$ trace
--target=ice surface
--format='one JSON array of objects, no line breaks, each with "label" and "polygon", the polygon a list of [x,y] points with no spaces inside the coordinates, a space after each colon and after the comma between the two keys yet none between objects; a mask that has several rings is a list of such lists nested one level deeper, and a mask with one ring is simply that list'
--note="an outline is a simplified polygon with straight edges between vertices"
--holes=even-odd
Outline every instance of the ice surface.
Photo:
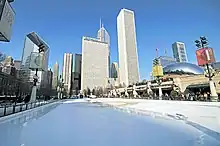
[{"label": "ice surface", "polygon": [[113,106],[115,106],[123,108],[129,108],[135,110],[139,110],[150,113],[155,113],[166,116],[172,117],[177,119],[181,119],[182,118],[187,121],[195,123],[205,127],[215,132],[220,133],[220,108],[220,103],[206,102],[201,102],[179,101],[171,101],[153,100],[131,99],[118,99],[104,98],[102,99],[94,99],[98,102],[99,102]]},{"label": "ice surface", "polygon": [[0,146],[75,146],[148,146],[213,146],[219,146],[220,142],[209,136],[184,123],[178,122],[171,120],[153,118],[131,113],[130,114],[109,108],[94,104],[76,101],[71,103],[69,102],[53,104],[30,111],[18,116],[3,120],[0,123]]}]

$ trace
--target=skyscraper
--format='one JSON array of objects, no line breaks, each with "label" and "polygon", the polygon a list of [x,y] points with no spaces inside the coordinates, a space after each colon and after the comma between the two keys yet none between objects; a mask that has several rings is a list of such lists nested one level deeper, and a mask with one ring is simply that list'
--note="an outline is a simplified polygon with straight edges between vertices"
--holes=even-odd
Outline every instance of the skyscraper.
[{"label": "skyscraper", "polygon": [[[37,74],[39,78],[37,83],[37,87],[40,88],[41,86],[45,86],[47,84],[45,80],[44,79],[45,74],[46,76],[45,70],[46,72],[48,68],[49,52],[49,47],[46,43],[39,35],[34,32],[31,32],[33,33],[29,33],[25,38],[25,41],[22,55],[21,66],[21,71],[22,69],[20,76],[22,80],[29,82],[33,82],[33,76],[35,75],[35,71],[32,71],[29,69],[31,60],[31,53],[34,52],[40,52],[38,51],[39,47],[39,44],[43,44],[44,46],[44,68],[43,66],[44,71],[38,71],[38,74]],[[37,41],[33,38],[37,37],[38,39]]]},{"label": "skyscraper", "polygon": [[104,25],[101,21],[101,18],[100,21],[100,28],[98,32],[97,38],[102,42],[105,42],[109,44],[110,47],[110,37],[108,33],[104,27]]},{"label": "skyscraper", "polygon": [[53,73],[51,69],[50,69],[46,71],[46,76],[45,80],[47,80],[47,84],[46,88],[49,92],[52,88],[53,77]]},{"label": "skyscraper", "polygon": [[82,59],[82,55],[80,54],[73,54],[73,60],[72,75],[72,90],[76,93],[74,94],[79,94],[75,92],[79,92],[77,91],[81,89],[81,69]]},{"label": "skyscraper", "polygon": [[120,83],[123,84],[127,85],[139,82],[139,76],[138,57],[137,52],[136,35],[135,20],[134,16],[134,12],[130,10],[124,9],[122,9],[119,14],[117,18],[117,22],[118,42],[119,59],[119,63],[120,71],[119,69],[120,75]]},{"label": "skyscraper", "polygon": [[14,65],[16,69],[16,70],[20,70],[21,68],[21,61],[19,60],[14,60]]},{"label": "skyscraper", "polygon": [[62,78],[63,76],[64,87],[66,90],[68,94],[69,94],[71,90],[71,86],[72,82],[71,79],[72,81],[72,67],[73,59],[73,55],[69,53],[65,53],[64,56],[63,65]]},{"label": "skyscraper", "polygon": [[187,54],[186,51],[185,44],[182,42],[176,42],[172,44],[173,55],[177,62],[188,62]]},{"label": "skyscraper", "polygon": [[55,90],[57,89],[59,76],[59,65],[57,61],[55,65],[54,63],[53,69],[53,73],[52,84],[52,89]]},{"label": "skyscraper", "polygon": [[91,38],[87,37],[83,37],[82,40],[82,68],[81,75],[82,73],[81,82],[81,90],[89,88],[92,89],[96,87],[104,87],[107,85],[109,74],[109,47],[108,43],[100,41],[99,39]]},{"label": "skyscraper", "polygon": [[162,56],[158,57],[158,59],[161,65],[164,67],[170,64],[176,63],[176,60],[174,58],[167,56]]},{"label": "skyscraper", "polygon": [[118,63],[117,62],[113,62],[111,66],[111,78],[118,78],[119,76],[118,77],[119,72]]},{"label": "skyscraper", "polygon": [[100,30],[99,28],[97,38],[102,42],[104,42],[108,44],[109,46],[109,58],[108,56],[109,60],[109,77],[111,75],[110,70],[111,70],[110,67],[110,38],[109,34],[105,28],[104,29],[104,25],[101,20],[100,18]]}]

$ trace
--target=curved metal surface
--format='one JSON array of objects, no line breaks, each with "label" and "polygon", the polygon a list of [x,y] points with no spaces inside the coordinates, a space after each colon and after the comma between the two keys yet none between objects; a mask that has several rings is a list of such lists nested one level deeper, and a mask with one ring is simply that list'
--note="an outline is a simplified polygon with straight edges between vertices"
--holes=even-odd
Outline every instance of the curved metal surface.
[{"label": "curved metal surface", "polygon": [[200,74],[204,74],[204,70],[198,66],[194,64],[188,63],[176,63],[168,65],[163,68],[165,74],[174,73],[192,74],[196,74],[196,75]]}]

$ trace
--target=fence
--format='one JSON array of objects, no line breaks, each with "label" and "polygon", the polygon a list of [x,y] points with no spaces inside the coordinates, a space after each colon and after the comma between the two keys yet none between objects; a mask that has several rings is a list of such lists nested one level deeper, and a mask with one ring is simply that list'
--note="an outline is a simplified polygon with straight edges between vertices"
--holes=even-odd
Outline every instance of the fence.
[{"label": "fence", "polygon": [[16,113],[17,113],[31,109],[47,104],[52,103],[57,101],[59,100],[53,100],[49,101],[38,101],[30,103],[24,103],[11,105],[5,104],[1,104],[0,107],[0,117],[6,116],[9,115]]}]

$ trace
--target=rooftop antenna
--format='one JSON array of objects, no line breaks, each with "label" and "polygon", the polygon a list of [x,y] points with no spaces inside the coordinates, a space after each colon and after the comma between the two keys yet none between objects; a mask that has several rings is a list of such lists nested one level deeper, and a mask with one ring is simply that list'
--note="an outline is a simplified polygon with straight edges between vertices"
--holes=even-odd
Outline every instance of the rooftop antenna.
[{"label": "rooftop antenna", "polygon": [[167,56],[167,49],[165,49],[165,56]]},{"label": "rooftop antenna", "polygon": [[159,54],[158,53],[158,48],[156,48],[156,57],[157,59]]},{"label": "rooftop antenna", "polygon": [[102,21],[100,17],[100,30],[102,26]]}]

